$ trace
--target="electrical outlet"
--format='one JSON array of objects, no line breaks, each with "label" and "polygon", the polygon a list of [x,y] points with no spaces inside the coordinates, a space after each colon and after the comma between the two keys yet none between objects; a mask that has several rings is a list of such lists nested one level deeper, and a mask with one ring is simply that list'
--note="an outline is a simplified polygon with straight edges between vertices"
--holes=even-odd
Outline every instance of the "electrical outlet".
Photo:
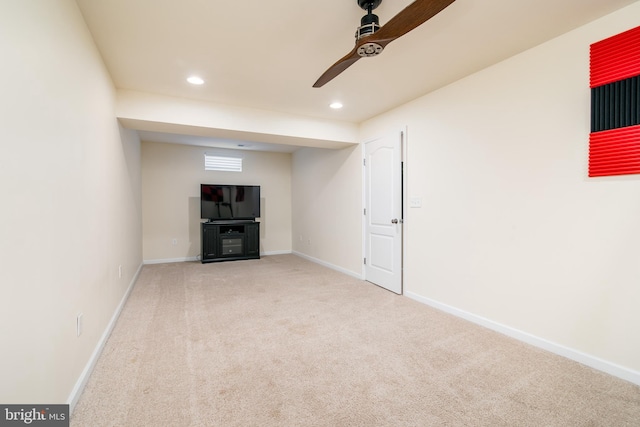
[{"label": "electrical outlet", "polygon": [[122,265],[119,265],[118,270],[118,274],[119,278],[122,278]]},{"label": "electrical outlet", "polygon": [[178,244],[178,240],[175,238],[173,238],[171,243],[173,244],[171,245],[175,245],[174,246]]},{"label": "electrical outlet", "polygon": [[83,327],[83,314],[81,313],[80,313],[77,315],[76,322],[77,338],[78,336],[79,338],[82,333]]},{"label": "electrical outlet", "polygon": [[422,206],[422,198],[420,197],[411,197],[409,200],[409,204],[410,208],[421,208]]}]

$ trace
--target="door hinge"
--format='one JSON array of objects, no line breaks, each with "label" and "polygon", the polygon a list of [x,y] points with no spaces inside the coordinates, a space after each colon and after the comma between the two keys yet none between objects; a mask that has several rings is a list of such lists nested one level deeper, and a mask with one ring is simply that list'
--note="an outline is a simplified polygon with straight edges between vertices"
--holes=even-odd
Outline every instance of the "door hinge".
[{"label": "door hinge", "polygon": [[366,159],[367,158],[363,159],[363,166],[366,166]]},{"label": "door hinge", "polygon": [[364,265],[366,265],[366,256],[364,259]]},{"label": "door hinge", "polygon": [[363,209],[363,214],[366,215],[366,208]]}]

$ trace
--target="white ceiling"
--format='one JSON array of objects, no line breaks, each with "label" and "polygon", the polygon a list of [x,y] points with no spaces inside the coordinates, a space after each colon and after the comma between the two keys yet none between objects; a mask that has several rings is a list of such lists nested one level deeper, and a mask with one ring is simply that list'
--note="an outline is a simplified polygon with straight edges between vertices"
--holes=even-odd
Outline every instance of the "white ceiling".
[{"label": "white ceiling", "polygon": [[[457,0],[442,12],[416,29],[390,44],[379,57],[363,58],[321,89],[311,85],[330,66],[353,48],[355,30],[365,12],[357,6],[357,0],[279,0],[257,1],[207,0],[76,0],[117,88],[316,117],[358,123],[377,115],[639,0]],[[412,0],[385,0],[375,11],[382,26]],[[207,81],[203,86],[192,86],[184,80],[191,74],[197,74]],[[327,104],[338,99],[345,105],[342,110],[331,110]]]}]

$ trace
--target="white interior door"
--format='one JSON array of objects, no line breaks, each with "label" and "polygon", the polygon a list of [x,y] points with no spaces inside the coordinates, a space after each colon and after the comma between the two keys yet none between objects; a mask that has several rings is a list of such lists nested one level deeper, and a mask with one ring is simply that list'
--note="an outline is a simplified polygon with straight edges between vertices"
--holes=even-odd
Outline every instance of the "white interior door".
[{"label": "white interior door", "polygon": [[402,156],[402,132],[396,132],[365,143],[365,159],[364,163],[365,173],[365,279],[398,294],[402,294]]}]

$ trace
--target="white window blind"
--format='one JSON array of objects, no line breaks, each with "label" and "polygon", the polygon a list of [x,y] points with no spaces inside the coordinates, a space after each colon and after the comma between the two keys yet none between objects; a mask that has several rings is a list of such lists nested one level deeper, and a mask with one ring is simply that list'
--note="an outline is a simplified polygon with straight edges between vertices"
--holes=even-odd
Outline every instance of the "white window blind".
[{"label": "white window blind", "polygon": [[238,172],[242,172],[242,158],[230,157],[216,156],[205,153],[205,170],[210,171],[219,171]]}]

